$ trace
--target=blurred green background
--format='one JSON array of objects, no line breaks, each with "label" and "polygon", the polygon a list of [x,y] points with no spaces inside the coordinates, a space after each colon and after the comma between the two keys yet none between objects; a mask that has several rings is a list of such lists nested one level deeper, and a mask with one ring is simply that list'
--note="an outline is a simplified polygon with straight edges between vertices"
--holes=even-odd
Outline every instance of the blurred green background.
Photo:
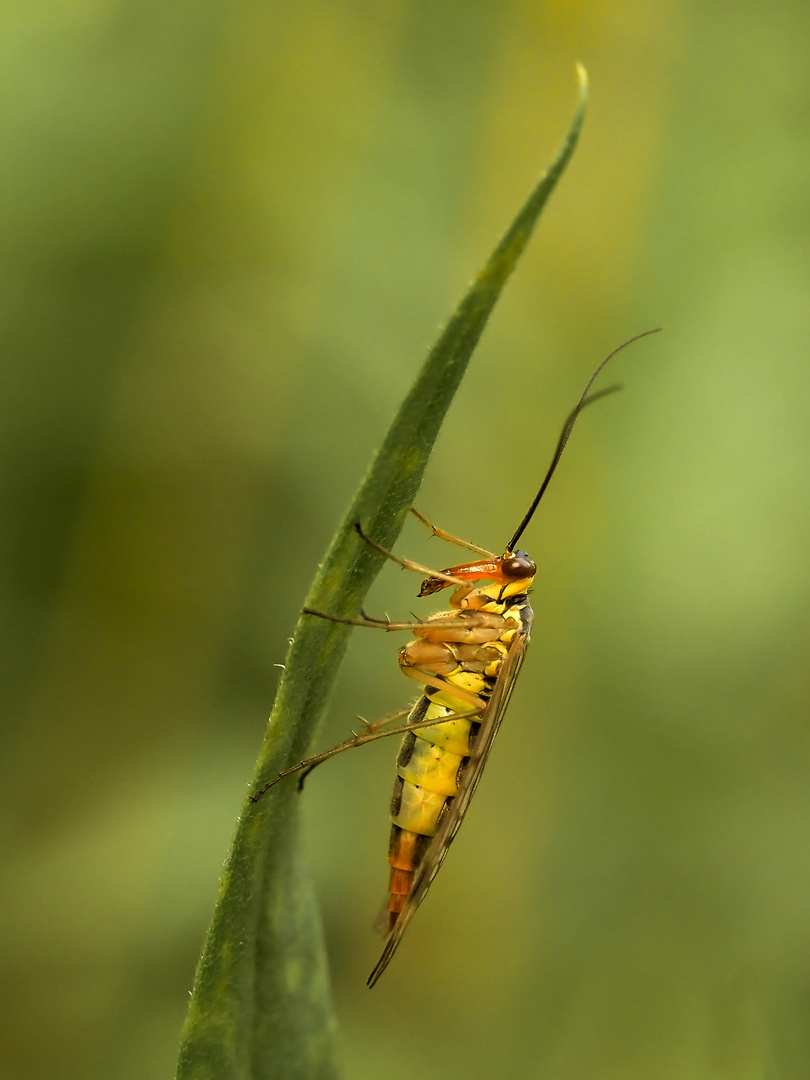
[{"label": "blurred green background", "polygon": [[[2,1080],[139,1080],[171,1076],[193,970],[295,618],[320,555],[435,333],[558,144],[574,108],[576,59],[589,69],[593,99],[581,146],[487,332],[438,444],[417,505],[440,525],[487,547],[502,546],[534,493],[564,417],[599,359],[628,335],[662,323],[667,330],[615,361],[625,392],[587,412],[525,545],[540,563],[533,648],[479,795],[443,872],[390,970],[371,994],[363,984],[380,947],[370,928],[383,895],[394,746],[384,743],[341,757],[313,777],[304,798],[310,861],[322,900],[347,1078],[757,1079],[810,1077],[810,559],[810,244],[810,8],[796,0],[545,3],[528,0],[299,0],[295,5],[244,0],[5,0],[0,41],[0,453],[2,457]],[[397,672],[392,637],[357,631],[321,744],[343,738],[357,713],[373,719],[408,703],[415,691]],[[407,618],[418,582],[390,567],[378,579],[368,608]],[[412,522],[398,550],[434,564],[457,558]]]}]

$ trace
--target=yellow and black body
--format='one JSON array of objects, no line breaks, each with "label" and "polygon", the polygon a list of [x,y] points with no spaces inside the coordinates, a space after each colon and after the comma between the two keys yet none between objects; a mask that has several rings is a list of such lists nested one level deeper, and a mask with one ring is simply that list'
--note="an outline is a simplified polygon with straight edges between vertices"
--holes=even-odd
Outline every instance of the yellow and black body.
[{"label": "yellow and black body", "polygon": [[[403,673],[424,685],[424,692],[415,705],[326,751],[285,769],[250,797],[257,802],[269,788],[295,773],[306,776],[317,765],[344,750],[397,733],[406,733],[397,760],[397,774],[391,806],[390,872],[387,922],[388,934],[381,956],[367,982],[372,987],[389,962],[414,913],[429,888],[464,817],[499,728],[528,645],[534,615],[527,597],[537,571],[534,561],[516,545],[531,520],[556,469],[579,414],[589,404],[619,389],[616,385],[590,394],[593,382],[616,353],[633,341],[658,331],[651,330],[636,336],[614,350],[597,368],[564,425],[551,462],[539,490],[500,557],[435,528],[414,509],[413,513],[439,537],[480,553],[480,560],[435,572],[383,549],[355,522],[355,528],[363,542],[403,567],[428,574],[418,595],[426,596],[455,585],[449,609],[416,623],[393,623],[386,619],[348,618],[304,607],[303,613],[350,625],[389,630],[411,630],[416,638],[399,651],[399,663]],[[408,714],[404,726],[392,729],[389,722]]]},{"label": "yellow and black body", "polygon": [[[529,639],[533,617],[528,595],[537,568],[523,550],[481,562],[448,568],[442,574],[464,582],[450,598],[451,610],[436,614],[412,629],[416,639],[400,650],[399,661],[403,673],[425,684],[425,691],[408,716],[408,728],[397,761],[397,773],[391,805],[392,827],[388,860],[391,867],[388,906],[389,939],[368,983],[373,984],[387,965],[411,917],[433,879],[462,820],[496,734]],[[420,595],[428,595],[450,584],[445,579],[432,577],[424,581]],[[469,582],[484,579],[494,582],[476,589]]]}]

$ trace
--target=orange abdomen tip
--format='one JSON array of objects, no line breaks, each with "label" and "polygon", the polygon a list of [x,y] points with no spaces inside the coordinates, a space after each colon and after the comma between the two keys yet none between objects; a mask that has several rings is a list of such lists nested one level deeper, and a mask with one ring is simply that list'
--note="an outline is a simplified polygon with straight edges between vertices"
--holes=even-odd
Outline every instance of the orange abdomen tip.
[{"label": "orange abdomen tip", "polygon": [[394,868],[390,872],[389,891],[392,897],[407,896],[410,890],[413,879],[413,871]]},{"label": "orange abdomen tip", "polygon": [[392,867],[406,871],[413,871],[417,866],[416,851],[416,845],[420,835],[394,826],[389,850],[388,861]]}]

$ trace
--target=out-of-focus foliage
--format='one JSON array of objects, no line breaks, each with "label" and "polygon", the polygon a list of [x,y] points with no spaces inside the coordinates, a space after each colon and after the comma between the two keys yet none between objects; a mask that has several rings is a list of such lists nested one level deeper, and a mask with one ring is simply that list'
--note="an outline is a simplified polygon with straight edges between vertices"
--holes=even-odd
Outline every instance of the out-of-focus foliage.
[{"label": "out-of-focus foliage", "polygon": [[[808,26],[810,11],[796,0],[731,5],[607,0],[590,4],[301,1],[295,4],[73,0],[58,4],[16,2],[2,7],[0,153],[0,449],[2,557],[3,1026],[0,1069],[17,1080],[129,1080],[170,1075],[196,957],[297,611],[321,553],[437,328],[565,128],[575,59],[589,67],[593,106],[577,159],[491,324],[441,437],[417,505],[439,524],[490,548],[504,543],[534,492],[563,417],[598,359],[629,334],[663,322],[667,333],[618,361],[626,392],[587,411],[526,545],[542,566],[535,602],[539,627],[504,729],[462,834],[390,971],[370,995],[363,982],[379,947],[368,926],[383,892],[392,746],[348,754],[312,776],[304,802],[309,857],[322,902],[348,1077],[568,1077],[586,1080],[805,1078],[810,1071],[809,615],[810,478]],[[396,671],[391,636],[356,633],[324,742],[344,736],[356,711],[375,719],[413,695]],[[372,591],[371,610],[405,614],[416,606],[410,576],[386,569]],[[424,561],[455,559],[413,523],[398,547]]]}]

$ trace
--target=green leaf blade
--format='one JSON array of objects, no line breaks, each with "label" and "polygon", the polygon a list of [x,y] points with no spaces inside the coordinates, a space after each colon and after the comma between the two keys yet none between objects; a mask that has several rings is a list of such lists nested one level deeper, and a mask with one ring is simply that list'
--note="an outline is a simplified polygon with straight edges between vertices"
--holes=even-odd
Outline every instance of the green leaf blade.
[{"label": "green leaf blade", "polygon": [[[197,972],[181,1047],[176,1080],[335,1080],[339,1075],[333,1040],[335,1025],[329,996],[321,928],[298,840],[300,825],[295,782],[274,787],[257,803],[248,802],[240,819]],[[579,67],[579,98],[569,130],[555,157],[458,306],[429,355],[398,412],[327,553],[306,601],[306,606],[341,616],[355,616],[385,558],[366,546],[353,528],[356,521],[384,548],[393,546],[415,497],[439,429],[495,303],[529,241],[540,214],[575,150],[587,107],[587,78]],[[348,642],[348,626],[302,615],[291,644],[256,772],[253,790],[308,753]]]}]

